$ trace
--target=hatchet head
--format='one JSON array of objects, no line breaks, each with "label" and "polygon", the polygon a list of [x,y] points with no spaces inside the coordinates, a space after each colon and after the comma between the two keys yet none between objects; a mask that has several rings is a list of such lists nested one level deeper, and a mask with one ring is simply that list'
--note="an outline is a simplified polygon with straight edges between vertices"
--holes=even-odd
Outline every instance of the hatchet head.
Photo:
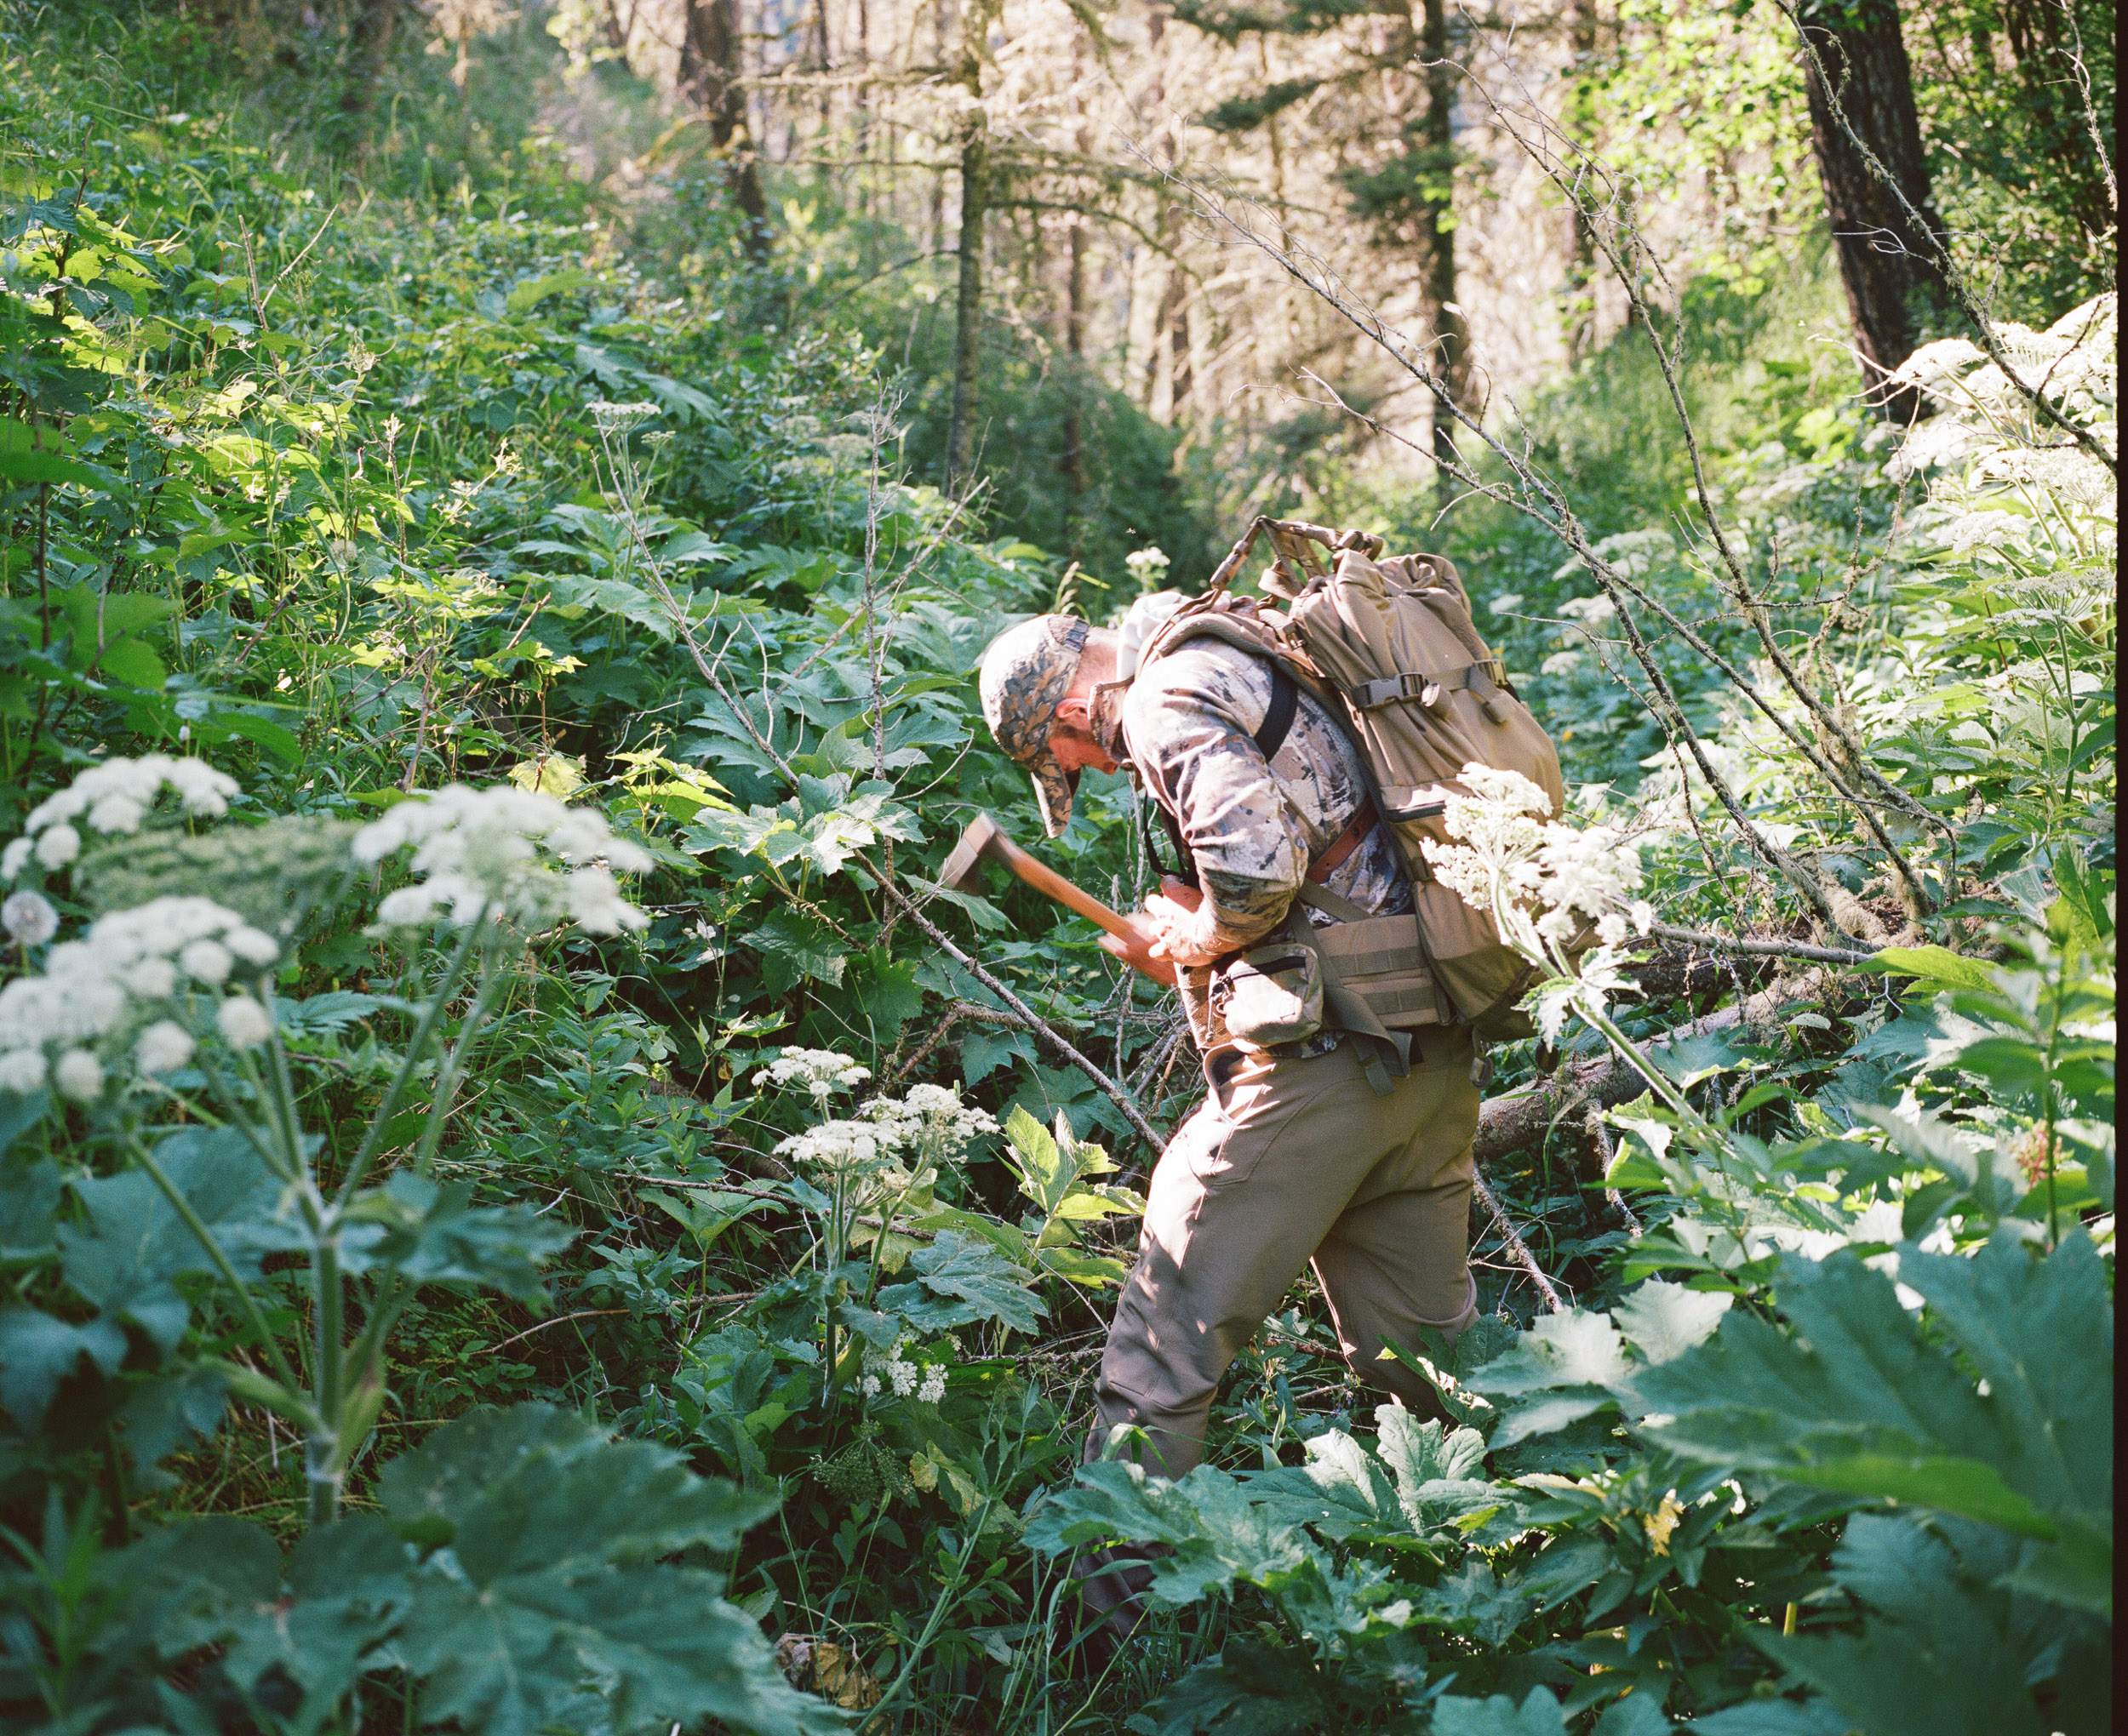
[{"label": "hatchet head", "polygon": [[946,860],[940,877],[940,884],[953,891],[970,892],[980,885],[981,867],[985,858],[992,854],[1004,835],[993,819],[987,813],[979,814],[964,830],[961,838]]}]

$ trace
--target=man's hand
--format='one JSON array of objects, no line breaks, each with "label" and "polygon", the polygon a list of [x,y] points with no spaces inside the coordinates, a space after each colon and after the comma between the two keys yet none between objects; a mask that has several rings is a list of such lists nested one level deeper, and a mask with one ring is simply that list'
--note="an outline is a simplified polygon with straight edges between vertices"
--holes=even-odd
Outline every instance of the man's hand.
[{"label": "man's hand", "polygon": [[1164,877],[1160,892],[1148,898],[1145,911],[1127,917],[1134,934],[1130,941],[1105,934],[1099,938],[1101,947],[1134,968],[1170,987],[1176,982],[1176,963],[1202,963],[1184,939],[1190,917],[1202,902],[1199,891],[1171,877]]}]

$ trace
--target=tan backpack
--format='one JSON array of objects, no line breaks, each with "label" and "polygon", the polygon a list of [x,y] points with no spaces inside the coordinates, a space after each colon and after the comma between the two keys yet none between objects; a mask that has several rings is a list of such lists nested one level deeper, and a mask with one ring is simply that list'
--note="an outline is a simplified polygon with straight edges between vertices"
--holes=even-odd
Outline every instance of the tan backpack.
[{"label": "tan backpack", "polygon": [[[1260,517],[1216,570],[1204,592],[1177,612],[1142,649],[1140,668],[1192,639],[1211,637],[1272,660],[1345,728],[1359,750],[1376,811],[1387,825],[1414,886],[1418,949],[1440,996],[1410,992],[1410,918],[1373,918],[1310,885],[1301,899],[1347,920],[1313,937],[1327,950],[1333,1022],[1379,1037],[1434,1022],[1464,1022],[1486,1041],[1527,1036],[1535,1028],[1515,1008],[1536,973],[1501,940],[1494,922],[1435,879],[1422,844],[1450,842],[1442,819],[1449,795],[1468,793],[1456,776],[1470,762],[1522,773],[1547,793],[1559,815],[1565,792],[1553,741],[1507,684],[1503,665],[1479,636],[1459,574],[1445,557],[1416,553],[1383,558],[1380,537]],[[1264,583],[1285,608],[1226,590],[1259,536],[1268,539],[1278,557]]]}]

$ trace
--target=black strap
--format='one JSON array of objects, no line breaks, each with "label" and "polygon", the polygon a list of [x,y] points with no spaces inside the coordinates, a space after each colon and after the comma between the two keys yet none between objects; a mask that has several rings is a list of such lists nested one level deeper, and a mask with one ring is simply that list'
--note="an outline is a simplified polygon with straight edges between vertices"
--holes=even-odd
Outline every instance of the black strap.
[{"label": "black strap", "polygon": [[[1146,807],[1140,809],[1140,822],[1147,858],[1157,873],[1173,876],[1193,888],[1199,885],[1193,862],[1176,817],[1155,799],[1148,796]],[[1273,691],[1262,723],[1252,738],[1268,762],[1284,743],[1296,716],[1299,692],[1298,686],[1277,663],[1266,659]],[[1176,865],[1171,869],[1162,862],[1147,808],[1157,809],[1176,853]]]},{"label": "black strap", "polygon": [[1298,686],[1277,663],[1267,660],[1273,691],[1263,722],[1253,738],[1267,762],[1273,757],[1285,741],[1296,717],[1299,693]]},{"label": "black strap", "polygon": [[[1140,827],[1148,861],[1158,876],[1174,877],[1193,888],[1200,886],[1193,859],[1176,818],[1148,792],[1139,811]],[[1152,822],[1152,814],[1157,811],[1175,850],[1176,860],[1172,867],[1163,862]]]}]

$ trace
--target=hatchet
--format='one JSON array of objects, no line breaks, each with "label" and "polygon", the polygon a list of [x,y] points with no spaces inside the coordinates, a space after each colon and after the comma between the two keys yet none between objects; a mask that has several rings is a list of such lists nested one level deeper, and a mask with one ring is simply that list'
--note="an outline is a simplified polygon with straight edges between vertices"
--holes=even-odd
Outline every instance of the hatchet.
[{"label": "hatchet", "polygon": [[[988,814],[980,814],[967,827],[941,869],[939,882],[949,890],[975,892],[980,885],[982,863],[994,861],[1036,889],[1090,920],[1112,935],[1127,942],[1136,940],[1136,932],[1127,919],[1013,843]],[[1155,975],[1155,980],[1171,984],[1173,977]]]}]

